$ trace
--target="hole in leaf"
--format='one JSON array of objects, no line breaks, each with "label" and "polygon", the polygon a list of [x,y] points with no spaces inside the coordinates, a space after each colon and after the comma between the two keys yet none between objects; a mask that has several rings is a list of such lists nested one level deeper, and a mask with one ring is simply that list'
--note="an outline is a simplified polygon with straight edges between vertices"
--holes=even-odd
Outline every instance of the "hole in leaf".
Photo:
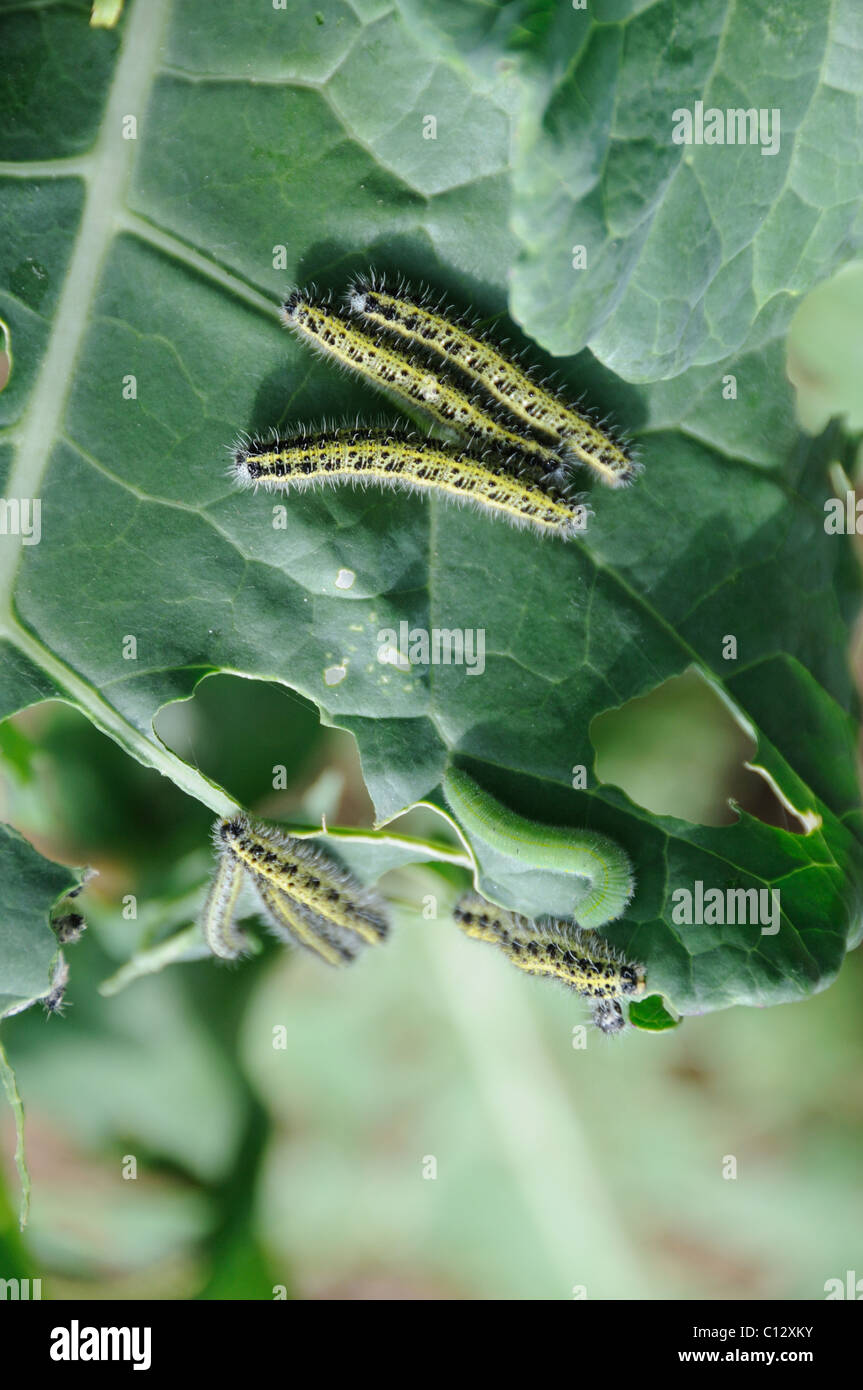
[{"label": "hole in leaf", "polygon": [[769,774],[744,765],[756,755],[757,743],[716,690],[697,670],[691,669],[666,681],[647,695],[634,698],[620,708],[603,713],[593,720],[590,733],[596,754],[595,769],[599,780],[619,786],[635,803],[656,814],[671,815],[700,825],[731,825],[738,818],[729,800],[764,822],[798,833],[808,833],[816,822],[797,811],[782,796]]},{"label": "hole in leaf", "polygon": [[240,804],[254,808],[256,813],[276,819],[300,813],[317,820],[323,811],[329,822],[371,826],[374,812],[362,779],[355,739],[343,731],[323,727],[313,703],[280,683],[214,673],[201,681],[190,698],[165,705],[155,717],[154,728],[159,738],[174,752],[226,789]]}]

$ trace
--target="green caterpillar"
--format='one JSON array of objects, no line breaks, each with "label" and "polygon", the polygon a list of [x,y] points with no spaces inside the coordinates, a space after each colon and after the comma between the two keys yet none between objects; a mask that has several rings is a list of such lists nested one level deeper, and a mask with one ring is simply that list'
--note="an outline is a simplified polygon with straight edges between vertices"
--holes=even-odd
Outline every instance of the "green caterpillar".
[{"label": "green caterpillar", "polygon": [[634,893],[634,877],[630,860],[622,848],[606,836],[591,830],[564,829],[536,823],[516,814],[498,802],[462,770],[450,768],[445,775],[443,789],[447,803],[469,837],[532,869],[546,870],[553,874],[572,875],[582,881],[587,893],[577,900],[573,914],[580,926],[587,928],[598,927],[621,916]]}]

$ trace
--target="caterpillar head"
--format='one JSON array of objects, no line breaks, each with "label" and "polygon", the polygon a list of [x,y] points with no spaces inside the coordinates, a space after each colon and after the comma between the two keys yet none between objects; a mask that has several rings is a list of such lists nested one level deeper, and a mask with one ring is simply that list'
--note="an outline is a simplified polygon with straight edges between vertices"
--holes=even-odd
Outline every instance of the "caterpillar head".
[{"label": "caterpillar head", "polygon": [[280,312],[280,317],[283,325],[288,326],[297,321],[300,309],[307,301],[307,295],[299,289],[294,289],[283,302]]},{"label": "caterpillar head", "polygon": [[241,438],[234,447],[230,475],[239,485],[249,485],[258,481],[263,471],[260,465],[253,456],[253,447],[250,441]]},{"label": "caterpillar head", "polygon": [[601,1001],[595,1005],[592,1016],[595,1026],[606,1035],[614,1035],[620,1032],[625,1028],[626,1024],[621,1006],[616,999]]},{"label": "caterpillar head", "polygon": [[246,817],[238,816],[226,818],[218,822],[215,828],[215,837],[217,846],[230,844],[244,833],[248,827]]}]

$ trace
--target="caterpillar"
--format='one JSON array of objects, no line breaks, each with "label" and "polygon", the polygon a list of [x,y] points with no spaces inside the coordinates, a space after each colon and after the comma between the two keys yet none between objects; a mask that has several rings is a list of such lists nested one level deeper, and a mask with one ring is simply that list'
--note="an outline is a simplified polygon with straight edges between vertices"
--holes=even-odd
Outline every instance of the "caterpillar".
[{"label": "caterpillar", "polygon": [[261,485],[271,489],[300,489],[343,481],[366,483],[442,495],[446,500],[468,503],[492,517],[504,519],[513,525],[568,540],[585,529],[589,511],[582,498],[549,493],[528,478],[515,475],[499,464],[490,463],[436,441],[416,439],[405,433],[348,429],[284,438],[243,440],[235,447],[232,473],[238,485]]},{"label": "caterpillar", "polygon": [[470,397],[422,363],[413,360],[352,317],[344,314],[327,302],[318,302],[309,294],[295,289],[285,301],[280,312],[283,324],[347,368],[365,377],[378,387],[392,392],[427,414],[439,424],[515,458],[529,456],[541,474],[560,474],[565,467],[563,458],[552,447],[506,427]]},{"label": "caterpillar", "polygon": [[240,815],[218,822],[216,828],[217,843],[249,874],[271,921],[290,933],[304,945],[310,945],[309,936],[319,922],[329,938],[326,943],[337,955],[347,958],[332,942],[375,943],[386,938],[389,926],[384,902],[316,847],[264,825],[252,823],[247,817]]},{"label": "caterpillar", "polygon": [[[332,966],[351,962],[357,953],[356,940],[351,930],[344,926],[344,913],[339,910],[340,921],[330,921],[327,914],[333,911],[332,890],[337,880],[341,897],[349,883],[361,916],[370,910],[372,899],[337,866],[301,841],[291,841],[266,827],[252,827],[243,817],[232,821],[218,821],[214,830],[219,859],[199,921],[202,933],[212,952],[223,959],[235,959],[247,949],[244,936],[235,926],[232,918],[245,875],[255,888],[267,921],[281,939],[308,948]],[[270,873],[249,867],[254,862],[261,865],[253,850],[266,843],[265,858],[279,851],[282,871],[291,873],[287,852],[290,843],[293,860],[315,865],[315,878],[305,904],[292,898],[277,885],[277,874],[270,863]],[[364,941],[380,940],[387,924],[373,914],[373,921],[359,920],[353,928]],[[321,911],[313,910],[308,904],[314,892],[321,894]],[[241,848],[231,838],[242,834],[245,845]],[[325,863],[327,875],[321,871]]]},{"label": "caterpillar", "polygon": [[576,900],[574,915],[581,926],[591,928],[610,922],[622,914],[634,891],[634,876],[628,856],[612,839],[591,830],[564,829],[532,822],[504,807],[462,770],[450,768],[444,777],[443,790],[447,803],[470,837],[513,859],[522,861],[526,866],[559,874],[571,874],[583,881],[586,892]]},{"label": "caterpillar", "polygon": [[422,297],[408,297],[402,286],[392,287],[370,275],[354,280],[345,297],[350,312],[364,322],[404,341],[424,348],[471,378],[515,421],[544,435],[554,450],[562,445],[567,454],[593,471],[604,484],[617,489],[632,482],[640,467],[626,447],[597,423],[536,380],[489,339],[475,337],[465,325]]},{"label": "caterpillar", "polygon": [[301,905],[266,881],[258,878],[255,885],[267,917],[277,936],[293,944],[298,944],[316,953],[329,965],[337,966],[351,963],[357,954],[356,946],[349,941],[348,934],[324,918],[305,909]]},{"label": "caterpillar", "polygon": [[597,933],[583,930],[572,922],[552,918],[540,922],[495,906],[471,890],[460,898],[453,909],[454,920],[466,935],[495,945],[515,965],[525,973],[559,980],[579,996],[596,1002],[594,1021],[603,1032],[614,1033],[624,1025],[622,1009],[613,1007],[618,1000],[643,994],[646,977],[643,966],[625,960]]},{"label": "caterpillar", "polygon": [[[213,953],[223,959],[232,960],[240,956],[246,948],[245,936],[235,927],[233,916],[243,881],[244,873],[242,863],[222,848],[218,858],[217,865],[199,920],[199,925],[205,941]],[[221,848],[220,836],[216,848]]]}]

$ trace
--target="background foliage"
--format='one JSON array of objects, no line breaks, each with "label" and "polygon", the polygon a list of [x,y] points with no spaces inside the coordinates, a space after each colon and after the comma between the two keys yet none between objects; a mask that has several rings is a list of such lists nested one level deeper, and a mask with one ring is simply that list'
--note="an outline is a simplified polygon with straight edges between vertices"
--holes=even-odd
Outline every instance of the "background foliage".
[{"label": "background foliage", "polygon": [[[234,798],[264,813],[370,824],[430,796],[453,754],[524,815],[608,830],[630,850],[639,893],[613,940],[647,962],[650,982],[683,1013],[804,998],[831,981],[858,934],[861,856],[852,685],[844,649],[860,586],[851,547],[822,530],[829,464],[852,461],[835,426],[813,442],[799,437],[783,365],[785,334],[799,296],[859,249],[859,80],[854,5],[719,7],[598,3],[588,15],[560,5],[242,5],[214,14],[199,0],[136,0],[116,29],[89,29],[83,4],[0,7],[9,70],[0,125],[2,312],[12,370],[0,400],[3,495],[42,497],[44,540],[31,548],[2,537],[2,716],[59,696],[82,713],[46,706],[3,726],[8,814],[30,840],[6,837],[0,991],[12,1008],[47,991],[54,948],[46,912],[76,878],[50,861],[101,868],[85,898],[94,924],[74,956],[69,1019],[26,1013],[3,1033],[33,1117],[37,1188],[33,1252],[8,1251],[98,1288],[110,1270],[161,1296],[267,1296],[274,1281],[314,1292],[371,1289],[565,1297],[573,1283],[619,1298],[645,1291],[639,1250],[660,1251],[667,1291],[812,1295],[844,1267],[858,1088],[846,1085],[860,1043],[851,972],[828,997],[768,1016],[740,1011],[622,1049],[571,1048],[572,1002],[511,979],[449,928],[417,917],[424,892],[453,892],[458,874],[439,863],[386,882],[403,907],[394,946],[343,980],[268,948],[234,974],[189,961],[106,999],[96,985],[141,952],[114,987],[159,963],[158,948],[192,919],[207,865],[206,824]],[[471,515],[371,493],[304,498],[275,531],[268,499],[234,495],[224,477],[224,447],[239,430],[382,410],[378,399],[307,356],[277,328],[274,308],[288,281],[338,288],[369,264],[428,280],[490,320],[505,312],[559,362],[562,378],[636,433],[647,470],[627,495],[593,495],[596,516],[584,545],[542,545]],[[639,802],[598,771],[593,721],[696,667],[734,708],[761,765],[791,808],[822,817],[813,834],[760,804],[730,821],[668,795],[687,728],[701,751],[693,773],[714,811],[727,793],[728,720],[676,717]],[[400,621],[486,628],[490,658],[481,680],[453,667],[403,673],[375,662],[377,632]],[[700,877],[714,886],[781,886],[784,928],[674,929],[669,892]],[[730,102],[782,108],[782,151],[670,146],[673,108]],[[818,1214],[819,1240],[786,1228],[778,1193]],[[806,1017],[809,1069],[790,1094],[781,1082]],[[747,1156],[752,1185],[720,1183],[721,1153]],[[355,737],[372,811],[350,754],[316,714]],[[145,1175],[138,1187],[117,1178],[123,1153],[138,1154]],[[292,768],[292,797],[273,798],[273,764]],[[204,675],[225,671],[278,683],[264,687],[216,676],[182,707]],[[442,1159],[438,1184],[417,1177],[424,1153]],[[343,762],[344,785],[314,779],[332,757]],[[569,787],[576,764],[593,772],[586,792]],[[129,892],[142,902],[137,924],[120,915]],[[286,1023],[288,1051],[272,1050],[272,1026]],[[738,636],[738,662],[722,659],[724,634]],[[590,247],[586,273],[570,264],[577,243]],[[446,832],[430,818],[416,832],[434,841]],[[138,661],[122,659],[125,635],[137,636]],[[438,118],[437,140],[421,138],[426,114]]]}]

